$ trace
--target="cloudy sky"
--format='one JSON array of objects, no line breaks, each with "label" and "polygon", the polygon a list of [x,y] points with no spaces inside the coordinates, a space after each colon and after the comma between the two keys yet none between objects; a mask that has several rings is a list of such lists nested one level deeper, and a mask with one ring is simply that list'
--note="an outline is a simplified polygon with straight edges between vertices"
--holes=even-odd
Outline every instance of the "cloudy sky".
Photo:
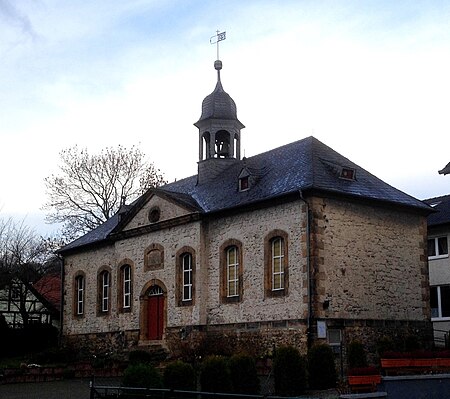
[{"label": "cloudy sky", "polygon": [[238,118],[245,124],[241,143],[247,157],[312,135],[388,183],[420,199],[432,197],[450,193],[450,177],[437,174],[450,160],[450,2],[443,1],[321,0],[266,1],[120,0],[69,1],[65,0],[0,0],[0,214],[23,218],[39,231],[50,231],[52,227],[43,226],[41,207],[45,201],[44,178],[56,172],[60,150],[76,144],[93,152],[108,146],[137,144],[171,181],[195,174],[198,160],[197,129],[192,125],[199,119],[202,99],[214,89],[216,49],[208,40],[217,31],[226,31],[227,39],[220,44],[220,57],[223,61],[222,84],[238,105]]}]

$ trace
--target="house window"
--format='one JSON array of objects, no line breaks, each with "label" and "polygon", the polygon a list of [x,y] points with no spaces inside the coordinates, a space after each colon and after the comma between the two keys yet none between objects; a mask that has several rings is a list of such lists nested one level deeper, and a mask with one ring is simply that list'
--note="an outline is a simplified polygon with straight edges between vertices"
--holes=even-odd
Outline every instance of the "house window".
[{"label": "house window", "polygon": [[99,308],[100,312],[105,313],[109,311],[110,286],[110,273],[107,271],[102,271],[99,276]]},{"label": "house window", "polygon": [[355,170],[350,168],[344,168],[346,167],[342,168],[340,176],[342,179],[351,180],[355,180]]},{"label": "house window", "polygon": [[120,265],[118,276],[118,292],[117,301],[119,312],[131,312],[132,302],[133,280],[133,273],[132,266],[127,262],[131,261],[125,259],[121,267]]},{"label": "house window", "polygon": [[131,306],[131,266],[127,265],[125,265],[122,269],[122,281],[123,279],[122,285],[123,293],[122,298],[123,296],[122,306],[125,310],[125,308],[130,308]]},{"label": "house window", "polygon": [[450,286],[431,286],[430,289],[430,299],[431,315],[432,319],[450,318]]},{"label": "house window", "polygon": [[242,250],[242,244],[236,240],[229,240],[221,246],[220,253],[220,271],[221,287],[220,291],[221,295],[221,301],[227,303],[238,302],[242,300],[243,290],[242,277],[243,279]]},{"label": "house window", "polygon": [[190,247],[186,246],[177,251],[176,280],[177,286],[176,295],[176,299],[178,306],[189,306],[193,304],[195,293],[195,287],[194,283],[195,279],[195,251]]},{"label": "house window", "polygon": [[79,275],[75,277],[75,296],[74,294],[75,302],[75,315],[80,316],[84,314],[84,302],[85,282],[85,278],[83,275]]},{"label": "house window", "polygon": [[239,272],[239,264],[237,254],[238,252],[237,247],[231,247],[226,250],[227,255],[227,297],[234,297],[238,296],[239,282],[238,274]]},{"label": "house window", "polygon": [[185,253],[182,257],[183,280],[182,284],[183,290],[182,301],[188,301],[192,300],[192,257],[190,253]]},{"label": "house window", "polygon": [[447,236],[440,236],[442,237],[437,237],[429,239],[428,240],[428,257],[431,258],[448,257],[448,245]]},{"label": "house window", "polygon": [[283,263],[284,257],[284,245],[282,237],[277,237],[272,240],[271,250],[272,252],[272,291],[280,290],[284,290],[284,261]]},{"label": "house window", "polygon": [[249,189],[249,178],[248,176],[244,176],[239,179],[239,191],[245,191]]},{"label": "house window", "polygon": [[265,291],[266,297],[284,296],[287,295],[288,285],[288,253],[287,249],[288,235],[284,232],[280,230],[275,230],[265,237],[264,251],[265,265]]}]

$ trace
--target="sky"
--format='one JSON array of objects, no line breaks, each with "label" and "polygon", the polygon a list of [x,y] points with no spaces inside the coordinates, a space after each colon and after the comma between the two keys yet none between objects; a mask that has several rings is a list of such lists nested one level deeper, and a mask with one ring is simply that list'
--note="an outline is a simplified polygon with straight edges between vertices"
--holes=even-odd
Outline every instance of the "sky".
[{"label": "sky", "polygon": [[209,40],[217,31],[226,32],[226,40],[220,42],[221,78],[224,89],[236,102],[239,120],[243,123],[241,150],[249,157],[312,135],[349,159],[391,185],[419,199],[450,194],[450,177],[437,174],[450,160],[450,1],[318,0],[229,0],[225,1],[163,0],[103,0],[81,1],[57,0],[0,0],[0,214],[22,220],[37,231],[52,235],[57,226],[45,225],[42,207],[46,200],[44,178],[58,172],[59,153],[64,149],[76,145],[93,153],[109,147],[137,145],[164,174],[168,182],[196,174],[198,157],[198,129],[192,124],[200,118],[202,99],[213,91],[216,81],[216,47]]}]

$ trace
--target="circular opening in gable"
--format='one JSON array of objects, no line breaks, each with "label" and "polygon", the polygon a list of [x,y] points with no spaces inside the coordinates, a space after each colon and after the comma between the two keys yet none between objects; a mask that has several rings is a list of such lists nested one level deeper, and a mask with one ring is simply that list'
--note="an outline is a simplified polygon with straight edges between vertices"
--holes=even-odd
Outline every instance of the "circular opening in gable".
[{"label": "circular opening in gable", "polygon": [[149,218],[150,223],[155,223],[159,221],[160,219],[160,209],[157,207],[153,207],[155,208],[150,209],[148,218]]}]

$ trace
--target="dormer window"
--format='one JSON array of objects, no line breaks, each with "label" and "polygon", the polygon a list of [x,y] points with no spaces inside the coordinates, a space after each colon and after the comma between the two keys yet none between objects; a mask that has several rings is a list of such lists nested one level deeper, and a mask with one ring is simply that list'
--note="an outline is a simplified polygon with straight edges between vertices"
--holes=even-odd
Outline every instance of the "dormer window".
[{"label": "dormer window", "polygon": [[340,178],[348,180],[355,180],[356,172],[356,170],[355,169],[343,167],[341,171]]},{"label": "dormer window", "polygon": [[245,191],[249,189],[249,176],[246,176],[239,178],[239,191]]}]

